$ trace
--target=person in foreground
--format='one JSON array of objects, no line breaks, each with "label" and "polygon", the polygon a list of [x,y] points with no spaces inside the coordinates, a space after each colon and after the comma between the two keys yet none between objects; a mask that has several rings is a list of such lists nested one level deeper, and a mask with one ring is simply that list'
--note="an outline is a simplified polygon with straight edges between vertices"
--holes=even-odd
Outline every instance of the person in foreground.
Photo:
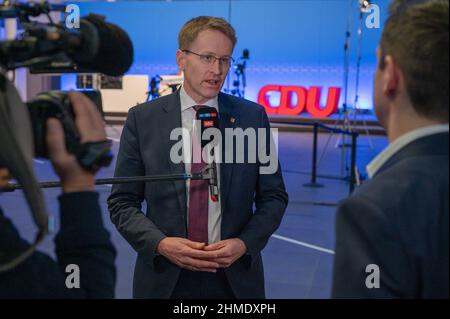
[{"label": "person in foreground", "polygon": [[[111,218],[119,231],[138,253],[134,276],[133,297],[138,298],[265,298],[264,279],[261,251],[280,224],[288,201],[280,167],[270,174],[260,174],[261,162],[251,163],[247,160],[243,163],[223,163],[218,164],[219,196],[217,201],[209,196],[208,181],[181,181],[157,183],[140,183],[114,186],[108,201]],[[193,121],[199,109],[207,106],[218,110],[222,138],[226,129],[269,129],[269,122],[263,107],[243,99],[220,93],[232,61],[231,57],[236,41],[235,31],[229,23],[219,17],[196,17],[185,24],[179,34],[179,49],[176,54],[176,60],[180,70],[184,73],[184,84],[177,92],[131,109],[122,134],[115,175],[119,177],[197,172],[198,168],[186,161],[179,163],[173,161],[171,149],[178,142],[170,138],[175,129],[182,128],[191,133],[193,129]],[[146,216],[141,211],[141,203],[145,200],[147,204]],[[195,149],[194,138],[187,143]],[[234,150],[225,150],[224,155],[229,155]]]},{"label": "person in foreground", "polygon": [[[116,279],[116,270],[114,264],[116,252],[110,240],[108,231],[104,228],[97,194],[94,187],[94,173],[84,170],[78,163],[74,155],[69,154],[66,149],[63,128],[57,119],[48,119],[46,140],[51,161],[56,172],[61,180],[63,194],[59,197],[60,211],[60,229],[55,239],[57,261],[48,255],[37,251],[12,269],[0,272],[0,299],[24,298],[28,299],[43,298],[113,298]],[[76,115],[76,126],[81,135],[81,142],[93,142],[106,140],[106,135],[102,118],[90,100],[80,93],[71,92],[69,95]],[[0,263],[5,264],[30,248],[30,243],[21,238],[15,226],[3,213],[0,208]],[[6,187],[11,176],[7,166],[0,168],[0,191]],[[24,213],[26,212],[6,212],[12,214]],[[10,106],[18,108],[18,104]]]},{"label": "person in foreground", "polygon": [[449,2],[442,0],[415,1],[393,0],[377,53],[378,65],[375,77],[374,103],[377,117],[387,131],[390,145],[366,167],[371,180],[338,207],[336,226],[336,242],[332,294],[332,298],[449,298],[449,79]]}]

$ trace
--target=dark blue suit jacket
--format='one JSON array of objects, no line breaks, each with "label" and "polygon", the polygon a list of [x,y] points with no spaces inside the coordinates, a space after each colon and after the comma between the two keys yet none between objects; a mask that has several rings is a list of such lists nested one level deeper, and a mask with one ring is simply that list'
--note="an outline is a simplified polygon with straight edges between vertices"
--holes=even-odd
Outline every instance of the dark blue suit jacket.
[{"label": "dark blue suit jacket", "polygon": [[[187,237],[186,204],[186,186],[184,181],[172,181],[153,183],[137,183],[114,186],[108,201],[111,218],[119,231],[138,253],[134,278],[134,298],[170,298],[181,269],[165,258],[156,254],[157,244],[165,237]],[[246,163],[239,164],[220,164],[222,218],[221,239],[238,238],[243,240],[248,249],[248,253],[226,270],[226,275],[237,298],[265,298],[263,270],[260,252],[266,245],[272,233],[278,228],[288,202],[288,198],[279,165],[276,173],[269,175],[259,175],[260,163]],[[185,173],[185,163],[175,164],[170,159],[170,148],[179,141],[170,141],[170,134],[173,129],[182,127],[180,97],[178,92],[135,107],[130,110],[122,135],[115,176],[136,176]],[[263,108],[255,103],[220,93],[218,98],[221,130],[224,137],[226,128],[269,128],[268,118]],[[145,200],[147,204],[146,215],[141,210],[141,204]]]},{"label": "dark blue suit jacket", "polygon": [[[333,298],[449,298],[449,133],[443,133],[421,138],[404,147],[382,166],[372,179],[351,197],[341,204],[337,213],[336,234],[336,251],[334,267]],[[370,263],[379,266],[380,282],[379,288],[367,288],[366,280],[369,275],[369,286],[375,282],[373,269],[365,269]]]}]

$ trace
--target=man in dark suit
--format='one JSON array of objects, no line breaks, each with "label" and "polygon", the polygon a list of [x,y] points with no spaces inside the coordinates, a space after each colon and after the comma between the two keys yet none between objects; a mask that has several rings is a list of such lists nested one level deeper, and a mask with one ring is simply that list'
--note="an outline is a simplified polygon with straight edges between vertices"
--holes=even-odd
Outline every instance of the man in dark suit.
[{"label": "man in dark suit", "polygon": [[[265,298],[263,267],[260,253],[280,223],[288,201],[280,168],[276,159],[276,167],[271,174],[260,173],[265,164],[259,160],[252,162],[247,159],[243,163],[233,163],[223,162],[219,164],[218,175],[220,193],[218,201],[209,196],[207,181],[174,181],[155,183],[139,183],[114,186],[108,202],[112,220],[120,232],[138,253],[134,278],[134,298]],[[185,173],[195,172],[199,169],[189,159],[178,162],[174,160],[174,149],[178,142],[172,136],[176,129],[182,129],[190,133],[195,131],[193,123],[199,108],[207,106],[218,109],[221,133],[224,138],[228,129],[241,128],[245,130],[269,129],[268,117],[262,107],[246,100],[220,93],[232,60],[231,55],[236,42],[235,31],[224,19],[210,17],[197,17],[185,24],[179,34],[179,49],[176,56],[178,66],[184,74],[184,84],[176,93],[130,109],[122,135],[115,176],[134,176]],[[193,139],[183,137],[183,157],[187,153],[186,149],[195,148]],[[255,152],[262,146],[270,146],[270,136],[256,146]],[[145,200],[147,204],[146,216],[141,211],[141,203]],[[223,147],[224,157],[234,151]],[[243,150],[250,150],[248,141]]]},{"label": "man in dark suit", "polygon": [[414,1],[394,0],[391,5],[390,12],[377,53],[379,62],[375,78],[375,111],[380,122],[387,130],[390,145],[368,165],[368,172],[371,180],[340,205],[337,215],[336,236],[336,250],[332,293],[334,298],[449,298],[449,125],[449,2],[441,0]]}]

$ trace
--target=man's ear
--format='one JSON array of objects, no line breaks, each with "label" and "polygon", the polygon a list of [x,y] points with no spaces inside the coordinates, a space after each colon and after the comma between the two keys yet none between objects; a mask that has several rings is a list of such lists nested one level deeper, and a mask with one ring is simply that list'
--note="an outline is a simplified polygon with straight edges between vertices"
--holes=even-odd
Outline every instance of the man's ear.
[{"label": "man's ear", "polygon": [[185,63],[185,53],[180,50],[178,50],[176,54],[176,62],[178,66],[179,70],[184,71]]},{"label": "man's ear", "polygon": [[384,57],[383,80],[384,85],[383,86],[383,93],[390,98],[394,98],[399,93],[401,77],[401,73],[397,63],[393,57],[389,55]]}]

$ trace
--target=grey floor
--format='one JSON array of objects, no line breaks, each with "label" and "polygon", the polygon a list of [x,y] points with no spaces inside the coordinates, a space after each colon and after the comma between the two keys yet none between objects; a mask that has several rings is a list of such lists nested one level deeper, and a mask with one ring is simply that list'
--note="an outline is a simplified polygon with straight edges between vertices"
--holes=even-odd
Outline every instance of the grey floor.
[{"label": "grey floor", "polygon": [[[323,188],[308,188],[303,186],[310,178],[312,150],[312,133],[279,133],[279,154],[287,189],[290,196],[290,202],[284,218],[280,227],[271,239],[263,252],[265,267],[267,298],[329,298],[331,286],[334,239],[335,204],[348,196],[348,182],[335,178],[343,175],[341,142],[339,136],[334,136],[329,140],[330,135],[322,133],[319,137],[319,155],[322,159],[319,164],[318,174],[330,176],[334,179],[319,178],[318,182],[323,184]],[[110,221],[106,206],[106,199],[111,191],[109,186],[98,186],[106,226],[110,231],[118,253],[116,264],[118,271],[118,279],[116,291],[116,298],[130,298],[132,293],[132,282],[134,263],[136,254],[115,229]],[[0,195],[0,204],[7,216],[12,219],[23,237],[31,241],[36,232],[21,191]],[[387,137],[372,137],[360,136],[357,161],[360,172],[364,174],[367,163],[387,145]],[[45,192],[48,210],[57,223],[58,217],[58,208],[57,199],[60,189],[46,189]],[[56,179],[48,161],[34,161],[38,177],[42,182]],[[108,135],[115,140],[113,151],[117,151],[121,127],[108,127]],[[48,237],[40,247],[41,250],[54,255],[53,235]],[[101,178],[113,176],[113,165],[107,169],[101,171],[97,177]],[[369,146],[372,141],[373,149]]]}]

